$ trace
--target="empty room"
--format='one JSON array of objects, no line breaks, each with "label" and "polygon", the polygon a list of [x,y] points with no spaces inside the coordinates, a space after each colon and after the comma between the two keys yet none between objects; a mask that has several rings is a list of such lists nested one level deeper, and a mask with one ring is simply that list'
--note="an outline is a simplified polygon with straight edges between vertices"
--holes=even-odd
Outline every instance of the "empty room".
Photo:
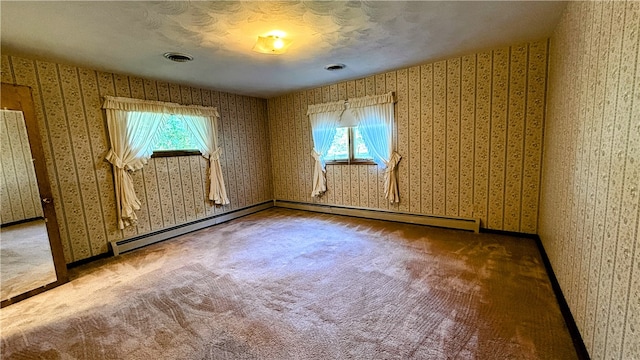
[{"label": "empty room", "polygon": [[0,6],[1,119],[0,128],[0,358],[11,359],[640,359],[640,1],[1,1]]}]

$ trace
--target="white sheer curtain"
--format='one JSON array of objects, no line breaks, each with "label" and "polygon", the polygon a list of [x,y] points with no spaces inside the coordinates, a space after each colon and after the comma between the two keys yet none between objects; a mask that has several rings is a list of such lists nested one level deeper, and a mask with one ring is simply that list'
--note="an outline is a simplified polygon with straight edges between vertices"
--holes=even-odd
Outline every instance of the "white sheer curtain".
[{"label": "white sheer curtain", "polygon": [[[213,169],[209,172],[216,175],[211,177],[212,183],[211,187],[222,191],[214,191],[214,202],[217,197],[223,203],[228,203],[220,166],[218,159],[221,150],[217,147],[217,132],[215,120],[219,116],[216,108],[197,106],[184,106],[179,104],[106,96],[103,107],[106,111],[109,137],[112,146],[105,158],[113,165],[118,225],[121,230],[126,226],[134,225],[138,221],[135,211],[140,209],[141,204],[136,194],[131,177],[129,172],[141,169],[152,155],[158,132],[170,114],[199,118],[207,120],[197,120],[204,125],[188,126],[194,133],[194,138],[203,143],[201,151],[204,157],[208,157]],[[205,140],[207,130],[210,135],[209,142]]]},{"label": "white sheer curtain", "polygon": [[311,124],[314,147],[311,154],[315,161],[314,162],[312,197],[320,197],[326,190],[325,164],[324,157],[327,153],[335,136],[337,125],[345,108],[344,100],[339,102],[325,103],[323,104],[309,105],[307,113],[309,117]]},{"label": "white sheer curtain", "polygon": [[217,115],[216,116],[204,117],[206,116],[184,115],[182,117],[194,136],[194,138],[198,144],[198,149],[204,157],[209,160],[209,177],[210,181],[209,194],[209,199],[216,204],[229,204],[229,200],[227,196],[226,189],[222,174],[222,171],[219,159],[222,149],[218,146]]},{"label": "white sheer curtain", "polygon": [[139,210],[141,204],[135,192],[132,179],[129,172],[141,169],[151,155],[151,146],[156,138],[157,133],[165,117],[165,114],[127,111],[114,109],[106,109],[109,135],[112,147],[105,158],[113,165],[116,200],[116,209],[119,229],[135,224],[138,220],[134,210]]},{"label": "white sheer curtain", "polygon": [[372,96],[348,100],[349,106],[357,120],[359,125],[359,129],[366,146],[375,163],[385,167],[385,180],[384,184],[385,198],[392,203],[400,201],[399,196],[397,180],[397,165],[401,157],[394,149],[393,143],[394,107],[393,94],[389,93],[384,95]]}]

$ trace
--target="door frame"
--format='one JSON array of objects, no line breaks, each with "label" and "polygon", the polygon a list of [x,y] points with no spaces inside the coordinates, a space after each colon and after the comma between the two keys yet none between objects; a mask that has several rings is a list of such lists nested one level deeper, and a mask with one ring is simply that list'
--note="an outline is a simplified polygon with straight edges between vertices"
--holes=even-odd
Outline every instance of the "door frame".
[{"label": "door frame", "polygon": [[[4,307],[55,287],[68,282],[67,268],[56,215],[46,165],[45,158],[34,105],[31,88],[27,86],[1,83],[0,102],[0,108],[8,110],[17,110],[23,112],[28,137],[32,154],[36,176],[42,202],[44,215],[57,278],[54,282],[2,301],[0,307]],[[50,199],[49,203],[43,200]]]}]

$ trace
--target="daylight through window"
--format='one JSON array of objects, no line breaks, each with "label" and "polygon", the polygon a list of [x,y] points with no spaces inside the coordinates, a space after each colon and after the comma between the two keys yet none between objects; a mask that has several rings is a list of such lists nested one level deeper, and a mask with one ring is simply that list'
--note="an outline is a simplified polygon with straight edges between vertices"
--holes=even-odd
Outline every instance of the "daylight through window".
[{"label": "daylight through window", "polygon": [[356,162],[366,162],[371,161],[372,158],[368,151],[358,127],[338,127],[336,130],[336,134],[330,148],[325,157],[325,161],[329,163]]},{"label": "daylight through window", "polygon": [[153,151],[164,151],[187,150],[194,150],[198,149],[197,144],[190,131],[182,118],[172,114],[166,121],[163,128],[160,128],[157,141],[153,146]]}]

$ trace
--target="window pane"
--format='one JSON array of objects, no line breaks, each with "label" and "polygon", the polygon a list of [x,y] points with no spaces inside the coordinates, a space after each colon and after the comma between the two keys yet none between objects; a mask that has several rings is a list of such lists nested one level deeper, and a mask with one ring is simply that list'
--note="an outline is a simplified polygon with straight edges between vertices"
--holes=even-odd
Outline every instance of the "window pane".
[{"label": "window pane", "polygon": [[197,143],[194,141],[190,132],[183,120],[179,116],[171,115],[168,119],[163,129],[159,130],[160,132],[158,139],[154,147],[154,150],[164,151],[171,150],[194,150],[198,149]]},{"label": "window pane", "polygon": [[349,148],[348,150],[349,142],[349,132],[347,127],[341,127],[337,129],[336,134],[333,141],[331,146],[326,156],[325,155],[325,160],[329,161],[336,160],[348,160],[349,156]]},{"label": "window pane", "polygon": [[354,146],[354,159],[373,159],[369,152],[364,142],[361,134],[358,127],[354,127],[353,130],[354,138],[353,142]]}]

